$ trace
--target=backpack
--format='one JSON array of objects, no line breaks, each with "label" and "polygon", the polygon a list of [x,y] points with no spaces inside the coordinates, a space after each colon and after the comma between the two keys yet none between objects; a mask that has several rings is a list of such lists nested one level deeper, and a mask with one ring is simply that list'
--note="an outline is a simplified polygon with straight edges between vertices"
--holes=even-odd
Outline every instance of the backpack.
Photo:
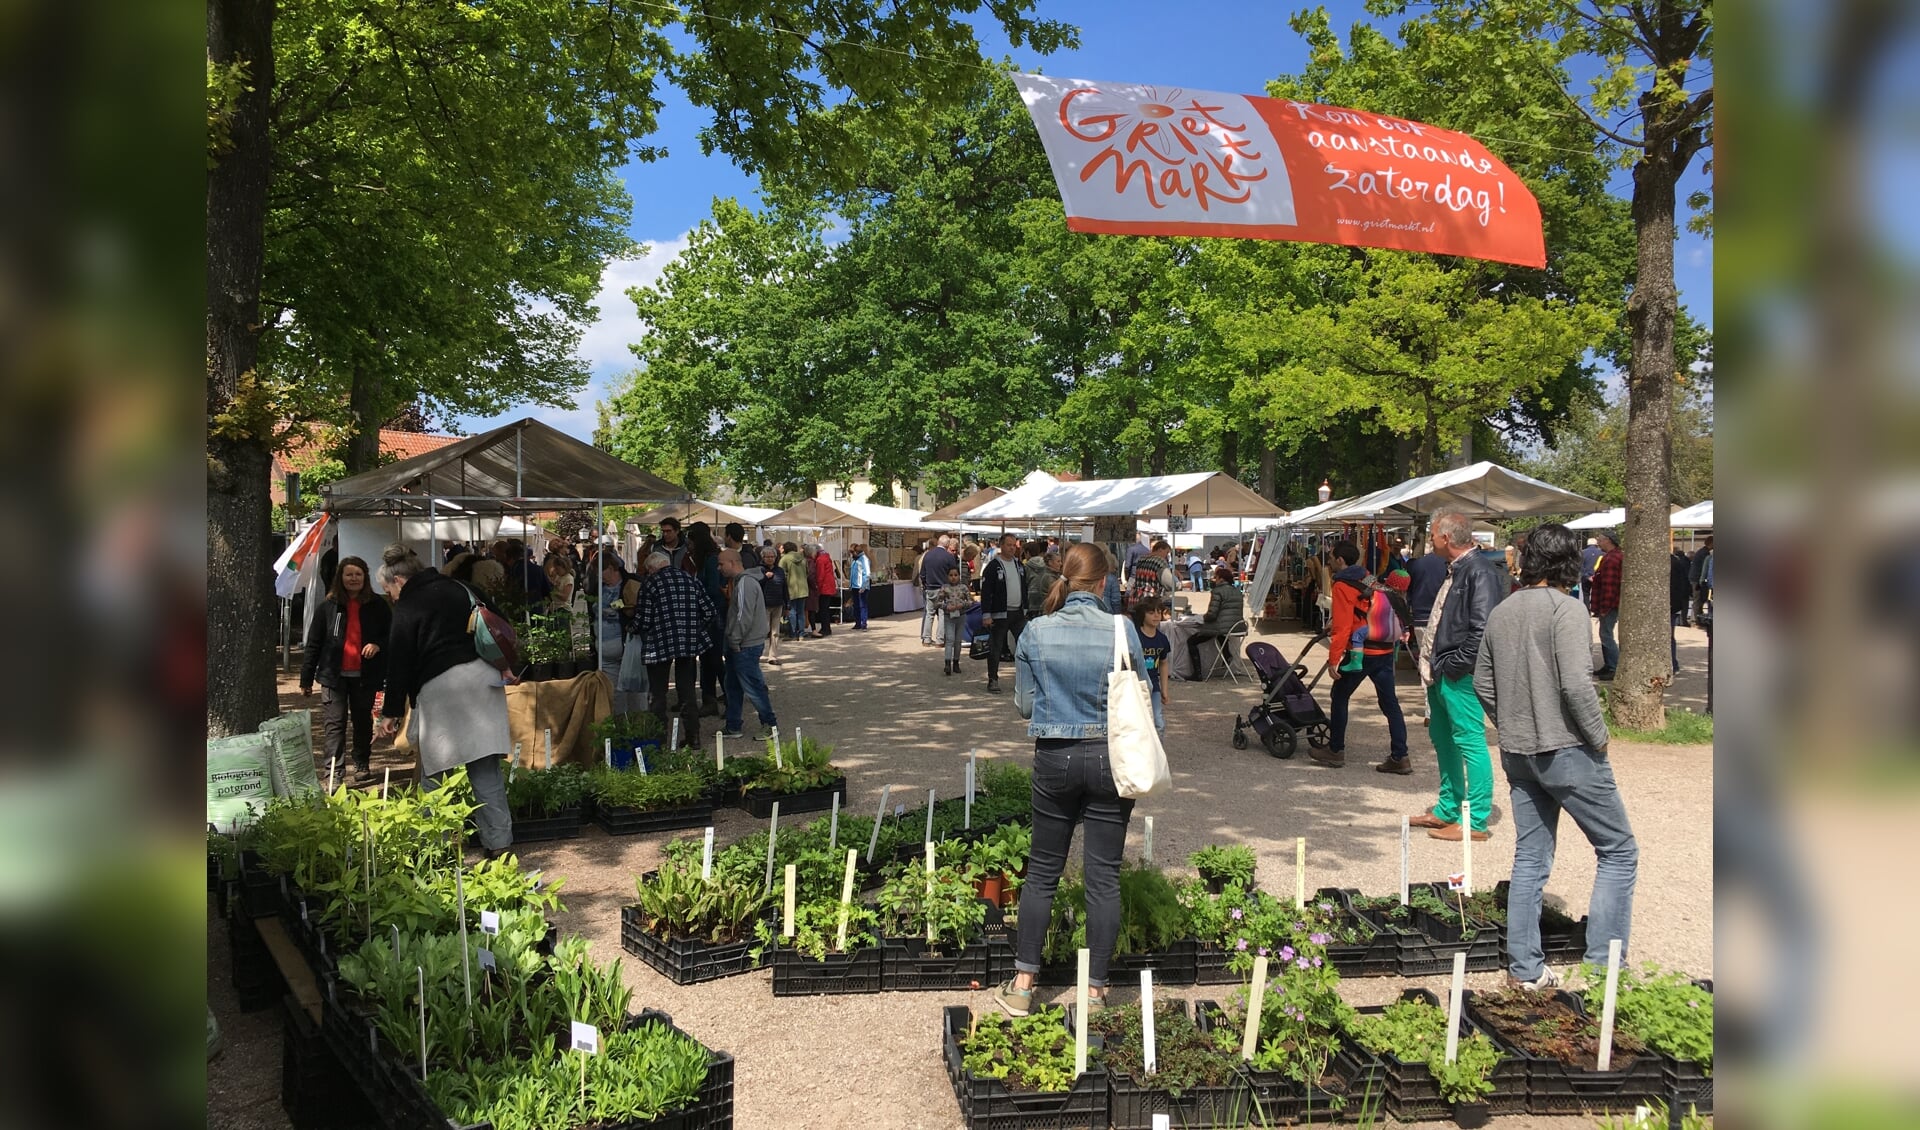
[{"label": "backpack", "polygon": [[511,679],[519,663],[517,638],[510,624],[496,612],[482,604],[471,588],[463,584],[470,598],[470,613],[466,630],[473,639],[478,655]]},{"label": "backpack", "polygon": [[1410,606],[1402,593],[1385,585],[1370,574],[1362,578],[1355,610],[1360,622],[1354,631],[1352,645],[1357,651],[1363,647],[1384,648],[1395,646],[1405,641],[1412,621]]},{"label": "backpack", "polygon": [[1131,581],[1127,596],[1129,606],[1145,598],[1162,596],[1164,592],[1162,569],[1166,566],[1156,557],[1150,555],[1141,558],[1134,564]]}]

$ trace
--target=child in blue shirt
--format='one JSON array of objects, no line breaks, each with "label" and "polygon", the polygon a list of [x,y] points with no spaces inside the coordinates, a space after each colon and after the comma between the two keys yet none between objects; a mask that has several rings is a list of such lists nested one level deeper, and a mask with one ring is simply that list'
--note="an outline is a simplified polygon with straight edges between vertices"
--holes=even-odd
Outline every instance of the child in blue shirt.
[{"label": "child in blue shirt", "polygon": [[1130,613],[1140,636],[1147,678],[1152,694],[1163,710],[1167,699],[1168,667],[1170,652],[1170,641],[1158,628],[1169,616],[1166,599],[1159,596],[1148,596],[1136,602]]}]

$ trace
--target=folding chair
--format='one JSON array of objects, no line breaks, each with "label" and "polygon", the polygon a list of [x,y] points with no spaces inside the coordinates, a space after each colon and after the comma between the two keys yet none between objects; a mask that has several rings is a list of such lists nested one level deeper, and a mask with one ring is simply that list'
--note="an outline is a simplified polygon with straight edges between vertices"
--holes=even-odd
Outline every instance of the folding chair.
[{"label": "folding chair", "polygon": [[1235,623],[1224,636],[1212,638],[1216,649],[1214,659],[1210,662],[1203,678],[1210,679],[1222,664],[1236,684],[1240,683],[1242,678],[1229,650],[1236,640],[1244,644],[1250,632],[1249,620],[1242,618]]}]

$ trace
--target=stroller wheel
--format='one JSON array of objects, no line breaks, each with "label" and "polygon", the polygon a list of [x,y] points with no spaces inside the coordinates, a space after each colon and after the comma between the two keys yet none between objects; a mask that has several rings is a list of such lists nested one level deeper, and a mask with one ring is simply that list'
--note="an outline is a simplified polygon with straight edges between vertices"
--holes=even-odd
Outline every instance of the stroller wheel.
[{"label": "stroller wheel", "polygon": [[1262,736],[1263,744],[1270,755],[1279,759],[1291,759],[1297,750],[1297,730],[1289,723],[1280,718],[1276,717],[1271,720],[1271,728]]},{"label": "stroller wheel", "polygon": [[1231,737],[1232,747],[1237,750],[1243,750],[1247,748],[1249,743],[1244,729],[1237,725]]},{"label": "stroller wheel", "polygon": [[1327,747],[1328,740],[1324,735],[1310,731],[1308,735],[1308,740],[1311,747],[1317,749]]}]

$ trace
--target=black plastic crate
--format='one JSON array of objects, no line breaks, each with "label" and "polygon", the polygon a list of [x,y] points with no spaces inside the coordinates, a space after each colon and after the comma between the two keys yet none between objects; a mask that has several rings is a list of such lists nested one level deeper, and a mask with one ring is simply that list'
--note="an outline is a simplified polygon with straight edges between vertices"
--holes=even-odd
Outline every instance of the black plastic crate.
[{"label": "black plastic crate", "polygon": [[[1461,928],[1416,908],[1409,913],[1419,936],[1399,935],[1399,973],[1406,977],[1451,975],[1454,954],[1464,950],[1467,954],[1467,972],[1490,972],[1504,969],[1504,931],[1496,926],[1476,928],[1469,940]],[[1444,899],[1451,895],[1445,883],[1423,884]]]},{"label": "black plastic crate", "polygon": [[842,809],[846,807],[846,780],[843,774],[828,784],[816,789],[784,794],[765,789],[747,789],[740,797],[737,804],[757,820],[771,817],[773,803],[778,802],[783,816],[829,810],[834,796],[839,795]]},{"label": "black plastic crate", "polygon": [[1259,1123],[1256,1103],[1251,1085],[1242,1077],[1219,1087],[1198,1086],[1187,1088],[1178,1097],[1161,1088],[1138,1083],[1130,1076],[1110,1075],[1110,1117],[1113,1130],[1152,1130],[1154,1114],[1167,1114],[1173,1126],[1189,1130],[1238,1130]]},{"label": "black plastic crate", "polygon": [[[1547,964],[1556,965],[1577,964],[1585,959],[1588,917],[1583,916],[1576,922],[1568,924],[1555,923],[1550,925],[1545,919],[1545,907],[1543,901],[1543,918],[1540,935],[1543,954]],[[1511,880],[1500,880],[1496,885],[1496,900],[1503,909],[1507,908]],[[1507,931],[1502,930],[1503,968],[1509,966],[1506,956]]]},{"label": "black plastic crate", "polygon": [[642,962],[677,984],[685,985],[714,980],[747,972],[756,966],[751,952],[758,943],[750,936],[735,942],[716,944],[684,939],[660,939],[644,928],[636,904],[621,907],[620,936],[623,949],[638,956]]},{"label": "black plastic crate", "polygon": [[296,1130],[353,1130],[376,1123],[378,1118],[331,1048],[321,1038],[319,1026],[292,995],[282,998],[282,1108]]},{"label": "black plastic crate", "polygon": [[1372,932],[1373,936],[1366,942],[1329,944],[1326,948],[1327,958],[1344,977],[1398,976],[1400,963],[1400,939],[1398,935],[1355,911],[1351,904],[1349,891],[1336,888],[1323,888],[1314,894],[1315,900],[1330,899],[1337,904],[1340,913]]},{"label": "black plastic crate", "polygon": [[1013,949],[1004,943],[981,941],[962,947],[946,945],[938,951],[930,951],[924,938],[905,939],[887,938],[882,941],[883,986],[886,991],[963,991],[975,988],[991,988],[996,982],[1012,975]]},{"label": "black plastic crate", "polygon": [[1012,1090],[1003,1080],[978,1078],[965,1070],[960,1045],[961,1037],[972,1029],[973,1013],[966,1006],[948,1006],[942,1010],[943,1052],[947,1071],[968,1130],[1104,1130],[1109,1124],[1110,1088],[1105,1070],[1092,1063],[1066,1092],[1032,1092]]},{"label": "black plastic crate", "polygon": [[[1475,1027],[1486,1032],[1506,1056],[1525,1067],[1528,1078],[1528,1112],[1541,1115],[1619,1112],[1664,1096],[1667,1069],[1662,1057],[1651,1051],[1618,1061],[1606,1072],[1592,1071],[1528,1053],[1507,1041],[1499,1031],[1485,1023],[1477,1007],[1478,994],[1468,991],[1462,1008]],[[1578,1015],[1586,1015],[1578,997],[1558,989],[1550,995]]]},{"label": "black plastic crate", "polygon": [[258,855],[252,852],[244,852],[239,868],[231,874],[225,901],[230,904],[237,903],[242,914],[251,918],[268,917],[279,913],[282,902],[280,879],[268,873]]},{"label": "black plastic crate", "polygon": [[714,805],[707,800],[690,806],[650,811],[645,811],[627,806],[612,806],[597,803],[593,805],[593,822],[609,835],[628,835],[703,827],[714,824]]},{"label": "black plastic crate", "polygon": [[[1153,969],[1155,985],[1188,986],[1196,984],[1198,953],[1198,943],[1192,939],[1183,939],[1173,943],[1163,950],[1139,954],[1113,955],[1109,963],[1109,983],[1123,986],[1138,983],[1139,972],[1146,969]],[[1074,963],[1043,964],[1037,983],[1042,986],[1051,987],[1078,985],[1078,965]]]},{"label": "black plastic crate", "polygon": [[512,836],[515,843],[523,843],[575,838],[581,834],[583,826],[583,810],[581,805],[576,804],[549,816],[538,817],[513,814],[511,818]]},{"label": "black plastic crate", "polygon": [[772,992],[775,997],[793,996],[870,994],[882,991],[883,967],[882,950],[878,947],[865,947],[843,954],[828,953],[819,962],[790,948],[777,948],[770,951],[768,959],[772,969]]},{"label": "black plastic crate", "polygon": [[227,920],[233,986],[237,995],[239,1008],[244,1012],[253,1012],[273,1007],[286,992],[284,977],[261,936],[254,918],[246,914],[236,901],[230,909]]},{"label": "black plastic crate", "polygon": [[1713,1107],[1713,1079],[1697,1063],[1667,1060],[1665,1066],[1663,1101],[1667,1104],[1671,1125],[1678,1130],[1682,1117],[1690,1113],[1711,1115]]},{"label": "black plastic crate", "polygon": [[[1383,1098],[1386,1112],[1399,1121],[1408,1122],[1452,1119],[1455,1106],[1441,1097],[1439,1085],[1423,1062],[1402,1061],[1389,1053],[1374,1054],[1348,1039],[1349,1050],[1362,1063],[1370,1060],[1379,1067],[1372,1080],[1373,1091]],[[1526,1113],[1529,1094],[1527,1065],[1509,1054],[1503,1044],[1494,1040],[1505,1056],[1490,1074],[1494,1090],[1483,1099],[1492,1114]],[[1421,988],[1402,991],[1401,998],[1422,1000],[1437,1007],[1445,1007],[1437,995]],[[1479,1029],[1463,1009],[1462,1038]],[[1384,1005],[1356,1009],[1361,1014],[1377,1014],[1384,1011]]]}]

